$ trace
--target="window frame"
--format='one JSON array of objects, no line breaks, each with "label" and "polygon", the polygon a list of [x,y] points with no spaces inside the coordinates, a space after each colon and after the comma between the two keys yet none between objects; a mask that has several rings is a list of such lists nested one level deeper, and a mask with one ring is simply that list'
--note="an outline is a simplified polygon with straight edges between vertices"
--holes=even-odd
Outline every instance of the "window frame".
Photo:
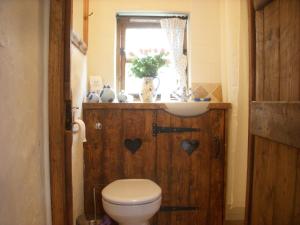
[{"label": "window frame", "polygon": [[[123,16],[117,15],[116,19],[117,21],[117,33],[116,56],[116,84],[117,92],[120,92],[121,90],[125,90],[125,76],[126,78],[125,69],[126,63],[129,62],[126,58],[125,49],[125,37],[127,28],[161,28],[160,19],[175,18],[179,18],[188,20],[188,16],[150,16]],[[185,30],[183,50],[183,54],[187,56],[187,25]],[[131,94],[137,94],[136,92]]]}]

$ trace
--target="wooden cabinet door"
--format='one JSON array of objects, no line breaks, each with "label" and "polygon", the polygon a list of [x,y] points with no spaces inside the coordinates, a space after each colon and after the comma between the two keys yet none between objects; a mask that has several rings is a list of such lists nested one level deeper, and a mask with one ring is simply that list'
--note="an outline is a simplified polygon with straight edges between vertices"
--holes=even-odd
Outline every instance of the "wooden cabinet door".
[{"label": "wooden cabinet door", "polygon": [[300,103],[300,0],[254,0],[255,9],[250,11],[250,18],[252,22],[251,59],[251,72],[250,127],[250,138],[248,170],[247,212],[246,219],[248,225],[300,225],[300,219]]},{"label": "wooden cabinet door", "polygon": [[[143,178],[155,180],[155,159],[156,155],[154,139],[152,135],[152,125],[155,114],[153,110],[136,110],[103,109],[99,110],[86,110],[84,113],[84,119],[86,124],[87,136],[87,143],[85,144],[84,159],[85,164],[84,175],[84,193],[85,213],[88,218],[93,218],[93,188],[96,187],[96,194],[98,209],[98,215],[103,213],[101,198],[101,190],[107,185],[116,179],[131,178]],[[136,139],[141,139],[141,145],[136,152],[132,152],[127,149],[124,143],[126,139],[133,141]],[[96,129],[96,128],[97,123],[102,125]]]},{"label": "wooden cabinet door", "polygon": [[[223,218],[223,201],[224,197],[223,192],[224,183],[223,182],[224,150],[223,146],[224,142],[224,111],[220,110],[212,111],[200,116],[187,118],[174,116],[162,110],[157,113],[156,125],[163,127],[173,127],[200,128],[202,131],[179,133],[159,133],[156,138],[157,154],[157,181],[162,189],[162,210],[158,213],[155,224],[164,225],[184,225],[188,224],[203,225],[221,225]],[[199,146],[190,154],[183,149],[182,142],[187,140],[192,142],[199,141]]]}]

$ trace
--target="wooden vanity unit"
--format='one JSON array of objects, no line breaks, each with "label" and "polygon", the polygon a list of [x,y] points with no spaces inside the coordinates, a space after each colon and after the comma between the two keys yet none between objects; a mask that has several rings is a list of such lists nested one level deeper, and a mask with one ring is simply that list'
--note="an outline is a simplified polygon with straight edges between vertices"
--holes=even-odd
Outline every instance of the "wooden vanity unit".
[{"label": "wooden vanity unit", "polygon": [[117,179],[128,178],[147,178],[156,182],[162,189],[162,208],[152,220],[152,225],[222,225],[224,217],[224,200],[225,138],[225,120],[226,110],[230,107],[230,103],[209,103],[209,112],[193,117],[181,117],[172,115],[164,110],[166,105],[159,103],[83,103],[83,117],[86,124],[87,142],[84,146],[84,201],[85,213],[88,218],[93,218],[94,213],[93,196],[93,188],[96,187],[97,209],[97,214],[104,214],[101,205],[101,191],[104,186]]}]

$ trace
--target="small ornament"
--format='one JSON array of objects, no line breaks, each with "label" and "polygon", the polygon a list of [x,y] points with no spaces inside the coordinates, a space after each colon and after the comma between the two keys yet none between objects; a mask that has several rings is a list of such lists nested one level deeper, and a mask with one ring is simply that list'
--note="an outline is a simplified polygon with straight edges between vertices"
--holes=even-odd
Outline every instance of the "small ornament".
[{"label": "small ornament", "polygon": [[100,93],[100,97],[102,101],[103,102],[107,103],[112,102],[114,101],[115,95],[113,91],[110,87],[109,85],[105,85],[104,84],[103,89]]},{"label": "small ornament", "polygon": [[122,103],[128,102],[127,101],[128,98],[124,90],[123,90],[121,91],[120,91],[117,97],[119,102]]},{"label": "small ornament", "polygon": [[89,94],[88,92],[87,98],[87,102],[92,103],[99,103],[100,99],[99,93],[98,95],[96,92],[90,92]]}]

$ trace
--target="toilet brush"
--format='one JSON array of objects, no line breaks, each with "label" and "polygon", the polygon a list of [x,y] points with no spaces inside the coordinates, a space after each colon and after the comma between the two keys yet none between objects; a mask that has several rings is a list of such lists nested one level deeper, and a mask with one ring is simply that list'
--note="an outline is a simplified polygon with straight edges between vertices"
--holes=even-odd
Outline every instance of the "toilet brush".
[{"label": "toilet brush", "polygon": [[94,220],[90,220],[89,223],[89,225],[98,225],[100,224],[100,220],[97,220],[97,210],[96,195],[96,187],[94,187],[93,190],[93,195],[94,211]]}]

